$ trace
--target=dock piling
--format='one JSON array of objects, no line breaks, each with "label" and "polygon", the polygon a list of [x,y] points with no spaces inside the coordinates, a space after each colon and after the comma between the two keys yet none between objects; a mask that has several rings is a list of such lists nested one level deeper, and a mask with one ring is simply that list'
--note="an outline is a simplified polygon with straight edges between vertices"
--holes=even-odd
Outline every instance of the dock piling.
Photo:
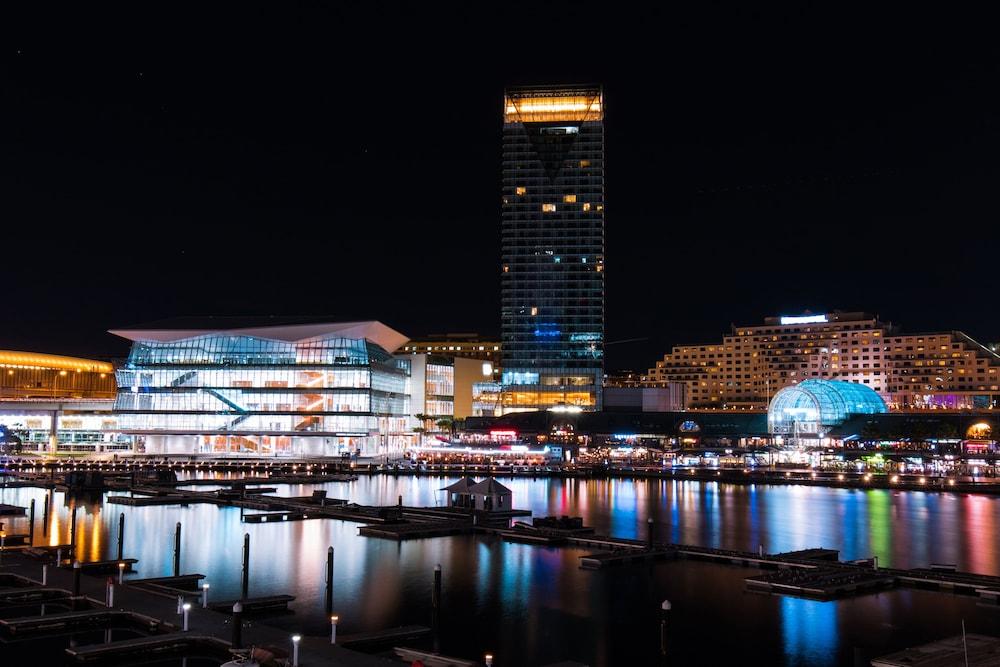
[{"label": "dock piling", "polygon": [[122,511],[119,518],[119,525],[117,539],[117,558],[120,562],[123,558],[124,535],[125,515]]},{"label": "dock piling", "polygon": [[43,500],[43,536],[48,536],[49,511],[49,499],[50,493],[47,493]]},{"label": "dock piling", "polygon": [[250,542],[250,538],[249,533],[245,533],[244,537],[243,552],[242,577],[241,588],[241,600],[245,600],[248,598],[249,572]]},{"label": "dock piling", "polygon": [[75,554],[76,548],[77,519],[77,507],[74,505],[71,512],[70,527],[71,534],[70,535],[70,545],[72,554]]},{"label": "dock piling", "polygon": [[74,560],[73,565],[73,596],[76,597],[80,595],[82,566],[79,560]]},{"label": "dock piling", "polygon": [[48,571],[48,567],[47,563],[42,565],[42,570],[41,583],[43,587],[47,585]]},{"label": "dock piling", "polygon": [[233,606],[232,611],[232,647],[237,649],[242,648],[242,623],[243,607],[240,602],[236,602]]},{"label": "dock piling", "polygon": [[432,615],[431,624],[433,636],[433,653],[440,653],[440,610],[441,602],[442,570],[441,565],[437,564],[434,569],[432,596]]},{"label": "dock piling", "polygon": [[764,546],[763,544],[759,544],[758,552],[758,556],[762,558],[764,557]]},{"label": "dock piling", "polygon": [[668,633],[667,635],[669,615],[671,608],[671,604],[669,600],[665,600],[661,603],[660,614],[660,652],[663,657],[667,656],[668,650]]},{"label": "dock piling", "polygon": [[398,497],[398,507],[402,508],[402,496],[401,493]]},{"label": "dock piling", "polygon": [[177,522],[175,528],[173,562],[173,576],[178,577],[180,574],[181,539],[181,522]]},{"label": "dock piling", "polygon": [[325,611],[326,615],[332,614],[333,598],[333,584],[334,562],[334,546],[329,546],[327,553],[326,573],[325,586]]},{"label": "dock piling", "polygon": [[28,538],[28,547],[33,546],[34,536],[35,514],[35,509],[36,503],[35,499],[31,499],[29,506],[29,515]]},{"label": "dock piling", "polygon": [[654,543],[654,526],[655,526],[653,518],[647,518],[648,534],[648,543],[647,545],[649,549],[653,549]]}]

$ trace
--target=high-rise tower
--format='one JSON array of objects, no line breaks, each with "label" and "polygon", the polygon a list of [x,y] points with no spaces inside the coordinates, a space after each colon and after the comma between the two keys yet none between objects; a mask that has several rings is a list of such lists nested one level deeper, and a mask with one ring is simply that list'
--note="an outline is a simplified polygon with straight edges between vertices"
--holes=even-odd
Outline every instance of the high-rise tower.
[{"label": "high-rise tower", "polygon": [[600,410],[604,344],[604,160],[603,93],[599,86],[509,88],[504,95],[502,222],[502,304],[503,412],[565,407],[570,409]]}]

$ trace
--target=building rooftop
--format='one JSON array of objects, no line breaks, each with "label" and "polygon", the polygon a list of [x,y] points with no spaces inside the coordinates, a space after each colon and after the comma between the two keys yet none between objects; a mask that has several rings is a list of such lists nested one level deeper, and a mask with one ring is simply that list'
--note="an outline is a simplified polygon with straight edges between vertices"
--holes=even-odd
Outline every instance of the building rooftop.
[{"label": "building rooftop", "polygon": [[114,370],[112,364],[106,362],[73,357],[33,352],[4,350],[0,350],[0,366],[5,367],[34,368],[110,373]]},{"label": "building rooftop", "polygon": [[340,337],[352,339],[366,339],[389,351],[396,349],[408,340],[406,336],[378,321],[334,322],[305,317],[177,317],[125,328],[109,330],[111,334],[133,341],[168,342],[212,334],[228,334],[288,342],[294,342],[323,337]]}]

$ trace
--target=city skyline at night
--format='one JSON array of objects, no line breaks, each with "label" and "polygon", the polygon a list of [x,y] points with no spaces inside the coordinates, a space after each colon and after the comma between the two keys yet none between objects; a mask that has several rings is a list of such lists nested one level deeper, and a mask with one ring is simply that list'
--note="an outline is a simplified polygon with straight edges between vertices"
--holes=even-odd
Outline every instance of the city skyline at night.
[{"label": "city skyline at night", "polygon": [[[5,307],[10,316],[3,346],[81,356],[122,357],[127,349],[105,330],[180,315],[310,315],[335,319],[378,319],[416,337],[441,330],[500,334],[501,117],[503,89],[519,85],[600,82],[612,103],[605,118],[607,231],[606,342],[607,369],[645,369],[667,349],[773,313],[862,309],[902,323],[911,331],[959,329],[984,342],[997,338],[1000,322],[989,308],[996,242],[985,226],[997,216],[992,192],[997,144],[989,43],[968,39],[944,53],[928,53],[915,31],[896,31],[898,17],[822,17],[827,29],[791,30],[780,10],[751,13],[705,10],[670,16],[652,8],[636,15],[607,10],[606,39],[631,36],[632,60],[650,67],[623,67],[614,53],[580,50],[567,62],[531,47],[535,37],[510,33],[478,14],[315,8],[275,24],[266,49],[247,37],[265,18],[253,9],[234,17],[209,9],[196,27],[165,16],[141,35],[102,28],[96,15],[43,23],[28,10],[12,48],[4,54],[15,128],[2,161],[12,221]],[[361,35],[328,41],[322,26],[365,26],[374,20],[381,26],[381,54],[395,57],[396,67],[373,75],[334,66],[365,50]],[[538,8],[538,17],[570,35],[587,25],[587,13]],[[477,58],[454,59],[454,49],[426,38],[441,29]],[[86,39],[69,25],[97,25]],[[218,27],[232,22],[225,44],[217,41]],[[837,25],[853,36],[845,51]],[[173,35],[183,33],[188,47],[178,50]]]}]

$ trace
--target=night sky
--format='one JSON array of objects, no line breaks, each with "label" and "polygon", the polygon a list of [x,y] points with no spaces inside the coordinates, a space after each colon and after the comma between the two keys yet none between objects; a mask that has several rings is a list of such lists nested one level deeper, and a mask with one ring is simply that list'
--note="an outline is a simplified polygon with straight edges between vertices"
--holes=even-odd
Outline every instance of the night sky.
[{"label": "night sky", "polygon": [[0,143],[4,300],[0,347],[90,356],[122,356],[127,346],[104,330],[179,315],[303,315],[379,319],[413,337],[443,331],[499,332],[500,112],[504,85],[600,82],[606,87],[607,339],[647,339],[607,347],[608,369],[647,368],[673,343],[718,341],[732,323],[757,323],[766,315],[833,309],[874,311],[909,331],[961,329],[985,342],[1000,339],[1000,312],[996,307],[1000,156],[999,59],[986,17],[854,13],[837,4],[821,9],[754,12],[713,5],[696,14],[641,9],[608,14],[605,4],[496,4],[492,10],[360,4],[344,9],[313,3],[140,5],[99,12],[88,2],[57,8],[29,3],[36,15],[3,12],[3,139]]}]

